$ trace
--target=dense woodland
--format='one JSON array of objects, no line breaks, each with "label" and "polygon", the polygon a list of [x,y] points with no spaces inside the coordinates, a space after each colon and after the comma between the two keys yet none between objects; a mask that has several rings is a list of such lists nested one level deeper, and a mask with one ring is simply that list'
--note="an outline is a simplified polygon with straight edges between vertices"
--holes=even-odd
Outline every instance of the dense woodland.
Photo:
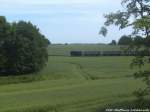
[{"label": "dense woodland", "polygon": [[36,72],[40,70],[45,66],[48,59],[47,47],[50,42],[46,39],[44,35],[42,35],[37,27],[30,22],[20,21],[18,22],[8,23],[5,17],[1,16],[0,19],[0,74],[5,75],[24,74],[29,73]]}]

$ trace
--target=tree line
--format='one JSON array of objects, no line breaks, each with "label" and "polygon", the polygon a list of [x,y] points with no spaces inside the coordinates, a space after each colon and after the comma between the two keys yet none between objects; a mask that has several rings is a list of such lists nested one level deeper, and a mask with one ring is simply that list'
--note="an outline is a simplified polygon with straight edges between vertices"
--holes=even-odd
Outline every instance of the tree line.
[{"label": "tree line", "polygon": [[41,34],[39,29],[34,25],[30,22],[21,21],[17,22],[9,23],[4,16],[0,16],[0,74],[3,75],[11,75],[26,74],[40,71],[46,64],[46,63],[48,60],[47,46],[50,44],[49,40],[43,35]]},{"label": "tree line", "polygon": [[132,37],[131,35],[125,35],[121,36],[121,37],[117,43],[116,40],[112,40],[110,44],[109,42],[109,45],[123,45],[127,46],[132,45],[144,46],[149,40],[146,40],[148,39],[141,37],[143,36],[137,36],[133,38]]}]

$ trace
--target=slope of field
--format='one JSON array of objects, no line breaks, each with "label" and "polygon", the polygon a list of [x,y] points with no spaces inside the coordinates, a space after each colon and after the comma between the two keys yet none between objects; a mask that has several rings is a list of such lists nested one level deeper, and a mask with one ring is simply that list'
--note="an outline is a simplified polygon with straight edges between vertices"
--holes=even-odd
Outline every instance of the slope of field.
[{"label": "slope of field", "polygon": [[21,112],[26,111],[24,112],[29,112],[30,108],[32,111],[30,112],[40,112],[37,110],[41,109],[46,110],[41,112],[49,112],[47,111],[54,112],[52,111],[57,110],[57,112],[76,112],[81,111],[88,112],[92,112],[96,111],[96,109],[103,105],[107,103],[111,103],[120,101],[129,100],[133,98],[132,95],[133,90],[138,87],[143,85],[140,82],[125,78],[120,78],[122,79],[109,79],[93,81],[77,81],[73,80],[67,81],[68,80],[58,81],[46,81],[30,83],[26,84],[12,85],[2,86],[0,91],[0,111],[3,112],[7,111],[10,112],[17,112],[15,111]]},{"label": "slope of field", "polygon": [[116,51],[120,50],[120,48],[121,46],[106,45],[98,44],[77,44],[63,45],[53,44],[51,45],[50,45],[48,49],[49,55],[56,56],[70,56],[70,51]]},{"label": "slope of field", "polygon": [[[50,56],[49,61],[47,66],[44,70],[39,73],[33,75],[40,76],[41,80],[32,82],[15,84],[6,84],[0,86],[0,112],[94,112],[98,109],[106,104],[120,102],[134,99],[134,96],[132,94],[133,91],[141,87],[144,87],[144,85],[141,81],[133,79],[131,76],[134,71],[129,68],[129,63],[132,59],[132,57],[76,57],[62,57]],[[148,69],[149,65],[144,68]],[[5,77],[0,77],[3,78]]]},{"label": "slope of field", "polygon": [[90,80],[98,79],[113,78],[128,77],[132,76],[133,72],[137,69],[130,69],[130,61],[131,61],[133,57],[61,57],[55,56],[57,57],[51,56],[53,57],[49,57],[49,63],[45,70],[40,73],[41,74],[46,74],[43,76],[47,77],[44,79],[64,79],[62,78],[67,79],[85,79],[83,80],[92,79]]}]

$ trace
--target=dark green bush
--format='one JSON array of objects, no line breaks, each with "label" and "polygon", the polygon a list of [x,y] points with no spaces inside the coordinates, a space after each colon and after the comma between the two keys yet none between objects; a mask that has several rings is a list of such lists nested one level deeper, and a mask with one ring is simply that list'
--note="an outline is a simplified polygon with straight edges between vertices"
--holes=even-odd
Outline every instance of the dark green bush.
[{"label": "dark green bush", "polygon": [[0,17],[0,61],[0,74],[7,75],[25,74],[30,73],[37,72],[39,71],[45,66],[48,59],[47,47],[49,43],[49,42],[40,32],[38,28],[31,23],[29,22],[20,21],[16,23],[8,23],[5,18],[6,17]]}]

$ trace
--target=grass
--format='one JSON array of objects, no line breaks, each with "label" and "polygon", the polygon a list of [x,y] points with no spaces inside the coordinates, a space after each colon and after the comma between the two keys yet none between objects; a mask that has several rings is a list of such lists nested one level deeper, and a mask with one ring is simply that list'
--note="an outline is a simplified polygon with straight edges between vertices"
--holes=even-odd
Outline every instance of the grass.
[{"label": "grass", "polygon": [[[0,77],[0,112],[103,112],[108,106],[110,103],[109,107],[116,107],[118,104],[118,102],[125,102],[123,103],[119,103],[120,107],[124,105],[130,105],[135,99],[132,93],[139,88],[144,88],[145,86],[142,81],[133,79],[132,74],[138,69],[130,70],[129,64],[133,57],[68,57],[69,50],[75,49],[83,50],[87,49],[88,50],[99,50],[99,46],[104,47],[104,45],[92,45],[92,47],[89,45],[71,45],[67,46],[63,45],[52,45],[49,49],[49,53],[53,55],[64,55],[62,56],[49,56],[49,60],[47,65],[41,72],[33,74],[18,76],[4,77]],[[113,48],[112,46],[105,46],[105,50],[109,50],[110,48],[116,50],[117,45]],[[149,67],[148,65],[143,69],[148,69]]]},{"label": "grass", "polygon": [[[3,112],[94,112],[100,107],[105,106],[105,104],[113,103],[114,102],[130,100],[134,99],[132,92],[140,87],[144,87],[144,85],[140,80],[135,80],[131,77],[134,70],[129,69],[129,63],[133,57],[90,57],[92,58],[86,57],[59,57],[53,56],[49,58],[49,62],[47,66],[44,70],[39,73],[33,75],[38,75],[40,78],[40,80],[36,79],[36,80],[32,77],[34,80],[31,82],[25,83],[11,84],[4,84],[0,86],[0,111]],[[1,80],[5,77],[1,77],[0,81]],[[27,80],[25,79],[24,83]]]},{"label": "grass", "polygon": [[50,45],[48,49],[49,55],[54,56],[70,56],[70,51],[113,51],[120,50],[120,48],[121,46],[106,45],[100,44],[78,44],[62,45],[53,44],[51,45]]},{"label": "grass", "polygon": [[[37,82],[24,84],[14,85],[5,86],[1,87],[0,98],[0,108],[2,111],[15,110],[21,111],[23,107],[29,109],[27,108],[35,107],[39,106],[39,107],[43,106],[43,107],[47,106],[59,109],[63,109],[67,112],[68,109],[83,109],[87,107],[98,106],[104,103],[108,103],[121,98],[125,98],[130,99],[132,95],[133,88],[138,87],[137,84],[141,82],[135,81],[133,83],[132,79],[127,79],[121,78],[123,79],[116,79],[112,80],[112,79],[99,80],[95,81],[77,82],[73,84],[66,81],[64,82],[58,82],[56,81],[55,83],[59,83],[58,85],[52,86],[54,83],[49,81],[44,81],[40,83]],[[115,87],[115,92],[114,90]]]}]

